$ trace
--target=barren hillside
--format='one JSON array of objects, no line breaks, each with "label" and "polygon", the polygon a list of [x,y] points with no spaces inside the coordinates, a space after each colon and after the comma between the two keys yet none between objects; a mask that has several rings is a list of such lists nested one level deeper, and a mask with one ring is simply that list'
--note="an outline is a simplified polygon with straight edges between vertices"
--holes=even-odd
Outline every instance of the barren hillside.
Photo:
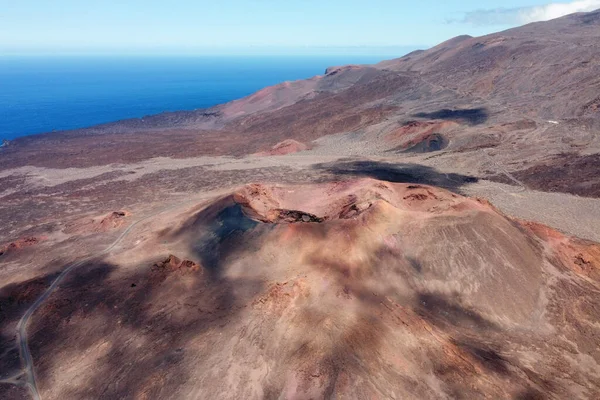
[{"label": "barren hillside", "polygon": [[371,66],[336,66],[309,80],[283,83],[213,109],[169,113],[82,129],[21,138],[0,149],[0,329],[0,397],[4,399],[196,399],[439,398],[600,399],[600,101],[600,11],[525,26],[483,37],[460,36],[429,49]]}]

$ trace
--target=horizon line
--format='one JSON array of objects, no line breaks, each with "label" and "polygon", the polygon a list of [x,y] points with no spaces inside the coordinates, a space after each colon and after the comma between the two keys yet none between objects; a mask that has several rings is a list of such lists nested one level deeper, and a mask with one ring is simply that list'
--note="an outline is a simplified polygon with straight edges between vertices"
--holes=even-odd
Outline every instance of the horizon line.
[{"label": "horizon line", "polygon": [[228,56],[289,56],[300,55],[304,56],[317,55],[330,55],[334,56],[345,55],[353,56],[358,55],[368,55],[373,56],[398,54],[398,52],[408,52],[419,49],[426,49],[432,47],[429,45],[389,45],[384,46],[302,46],[287,47],[265,46],[257,46],[233,48],[201,48],[185,50],[181,49],[172,50],[162,49],[96,49],[92,50],[76,49],[0,49],[0,58],[19,56],[212,56],[217,55]]}]

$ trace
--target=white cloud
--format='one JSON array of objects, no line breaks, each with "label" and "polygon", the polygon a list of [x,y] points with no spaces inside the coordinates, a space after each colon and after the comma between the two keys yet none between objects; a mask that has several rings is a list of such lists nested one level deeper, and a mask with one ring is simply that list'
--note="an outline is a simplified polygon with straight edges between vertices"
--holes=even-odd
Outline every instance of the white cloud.
[{"label": "white cloud", "polygon": [[578,12],[586,12],[593,11],[600,8],[600,0],[576,0],[571,2],[561,3],[550,3],[545,5],[529,7],[507,9],[503,8],[484,10],[478,10],[466,13],[465,17],[459,22],[477,25],[517,25],[540,21],[545,21]]}]

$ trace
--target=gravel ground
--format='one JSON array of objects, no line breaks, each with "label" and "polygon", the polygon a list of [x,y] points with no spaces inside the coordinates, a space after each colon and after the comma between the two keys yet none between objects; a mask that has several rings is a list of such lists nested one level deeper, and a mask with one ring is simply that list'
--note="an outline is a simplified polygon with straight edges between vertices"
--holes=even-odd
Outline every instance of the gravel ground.
[{"label": "gravel ground", "polygon": [[[284,156],[232,158],[228,157],[203,157],[184,159],[157,158],[138,163],[86,168],[72,168],[64,170],[33,167],[28,167],[4,171],[2,176],[15,181],[11,191],[3,193],[5,199],[18,200],[18,191],[29,197],[33,203],[37,197],[47,202],[49,193],[55,195],[66,190],[62,195],[72,200],[73,194],[83,190],[82,197],[89,197],[92,192],[99,192],[91,196],[97,200],[101,196],[106,203],[112,195],[117,198],[117,185],[122,186],[127,193],[150,189],[149,185],[154,187],[158,197],[172,191],[190,193],[207,188],[205,180],[214,175],[214,181],[209,187],[242,184],[253,180],[291,183],[343,178],[326,174],[314,166],[319,164],[334,163],[339,159],[367,160],[389,164],[412,163],[427,165],[444,174],[455,173],[467,175],[481,176],[479,171],[472,169],[471,156],[460,159],[440,153],[432,159],[432,154],[422,155],[409,155],[395,154],[391,157],[379,157],[372,155],[383,153],[366,143],[359,133],[353,140],[335,135],[327,136],[328,143],[313,150]],[[461,192],[467,195],[485,198],[509,216],[544,223],[563,232],[600,243],[600,199],[580,197],[563,193],[549,193],[485,180],[461,186]],[[15,212],[14,204],[5,204]],[[233,175],[221,176],[230,170]],[[147,192],[142,198],[150,200]],[[168,177],[169,182],[163,182],[163,177]],[[337,152],[336,148],[345,150]]]},{"label": "gravel ground", "polygon": [[569,234],[600,243],[600,199],[580,197],[563,193],[552,193],[528,190],[523,192],[518,192],[518,187],[482,180],[477,183],[466,186],[462,189],[468,195],[486,198],[503,212],[513,217],[542,223]]}]

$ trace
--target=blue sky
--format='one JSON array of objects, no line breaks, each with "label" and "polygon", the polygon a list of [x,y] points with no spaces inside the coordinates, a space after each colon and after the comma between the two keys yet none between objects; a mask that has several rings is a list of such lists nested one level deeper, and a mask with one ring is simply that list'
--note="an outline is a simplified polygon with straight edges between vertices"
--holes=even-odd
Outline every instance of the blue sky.
[{"label": "blue sky", "polygon": [[547,19],[577,11],[589,11],[600,7],[600,0],[580,0],[560,2],[511,0],[466,1],[331,0],[104,0],[0,0],[0,54],[23,53],[110,53],[181,54],[323,53],[332,52],[350,53],[395,52],[397,48],[428,47],[460,34],[481,35],[529,22]]}]

